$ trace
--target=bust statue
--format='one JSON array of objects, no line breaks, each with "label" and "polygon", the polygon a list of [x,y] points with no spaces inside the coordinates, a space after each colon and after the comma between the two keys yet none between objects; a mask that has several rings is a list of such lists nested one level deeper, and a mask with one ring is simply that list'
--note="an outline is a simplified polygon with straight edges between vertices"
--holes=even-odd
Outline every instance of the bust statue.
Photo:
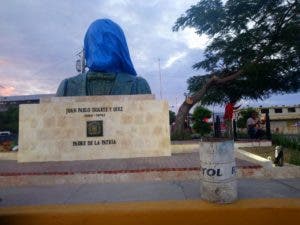
[{"label": "bust statue", "polygon": [[84,49],[86,65],[89,69],[88,72],[83,73],[73,77],[63,80],[60,84],[57,91],[56,96],[75,96],[98,95],[123,95],[146,94],[151,94],[150,88],[146,80],[142,77],[138,77],[131,61],[129,52],[124,34],[120,26],[108,19],[98,19],[90,25],[86,33],[84,41]]}]

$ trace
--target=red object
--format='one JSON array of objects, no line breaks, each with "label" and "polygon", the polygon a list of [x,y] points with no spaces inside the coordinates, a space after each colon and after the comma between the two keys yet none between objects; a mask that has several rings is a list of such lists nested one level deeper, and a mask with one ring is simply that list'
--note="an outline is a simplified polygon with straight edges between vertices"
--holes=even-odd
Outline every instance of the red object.
[{"label": "red object", "polygon": [[206,123],[208,123],[209,118],[203,118],[203,120],[202,121]]},{"label": "red object", "polygon": [[225,111],[224,118],[226,120],[232,120],[233,116],[234,104],[232,103],[227,103],[225,107]]}]

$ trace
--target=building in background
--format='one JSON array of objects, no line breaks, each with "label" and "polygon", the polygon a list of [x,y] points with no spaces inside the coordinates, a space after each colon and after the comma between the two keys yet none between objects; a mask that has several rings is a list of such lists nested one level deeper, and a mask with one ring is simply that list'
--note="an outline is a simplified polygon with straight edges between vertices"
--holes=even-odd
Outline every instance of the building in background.
[{"label": "building in background", "polygon": [[32,95],[14,96],[0,96],[0,111],[5,111],[11,106],[17,106],[21,104],[35,104],[39,103],[41,98],[46,98],[53,97],[56,95],[54,94],[43,94],[39,95]]},{"label": "building in background", "polygon": [[259,112],[262,114],[269,112],[270,119],[271,123],[271,131],[274,132],[288,134],[300,134],[300,105],[286,106],[285,105],[281,106],[263,107],[258,108]]},{"label": "building in background", "polygon": [[[273,133],[294,134],[300,134],[300,105],[285,106],[285,105],[280,106],[274,105],[276,106],[266,107],[261,106],[257,108],[256,107],[257,112],[262,116],[260,117],[264,117],[266,113],[269,113],[270,121],[271,132]],[[240,115],[239,112],[244,109],[240,109],[235,112],[235,118],[239,118]]]}]

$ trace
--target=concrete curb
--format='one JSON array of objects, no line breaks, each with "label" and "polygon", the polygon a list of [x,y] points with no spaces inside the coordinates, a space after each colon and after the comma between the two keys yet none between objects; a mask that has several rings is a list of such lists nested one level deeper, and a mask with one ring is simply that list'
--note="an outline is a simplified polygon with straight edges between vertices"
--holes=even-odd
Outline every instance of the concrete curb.
[{"label": "concrete curb", "polygon": [[261,174],[257,177],[263,176],[261,177],[279,179],[295,178],[299,178],[300,176],[300,166],[297,166],[288,164],[282,167],[275,167],[273,163],[269,160],[259,156],[240,149],[235,149],[235,156],[240,159],[246,160],[260,165],[263,167],[260,171]]},{"label": "concrete curb", "polygon": [[272,161],[269,160],[254,154],[248,152],[237,148],[235,148],[235,155],[237,158],[252,162],[260,165],[264,167],[265,168],[272,168],[273,166],[273,165]]},{"label": "concrete curb", "polygon": [[[192,140],[188,141],[172,141],[171,146],[171,150],[172,154],[181,153],[190,153],[199,151],[200,145],[200,140]],[[272,142],[268,140],[257,140],[259,141],[253,140],[242,140],[240,141],[235,141],[234,144],[234,148],[237,149],[241,147],[261,147],[272,146]]]}]

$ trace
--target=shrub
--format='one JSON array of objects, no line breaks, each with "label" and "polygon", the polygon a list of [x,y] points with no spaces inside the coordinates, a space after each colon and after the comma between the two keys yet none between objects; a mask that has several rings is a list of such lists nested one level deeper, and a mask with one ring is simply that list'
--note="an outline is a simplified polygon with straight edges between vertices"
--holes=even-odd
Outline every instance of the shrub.
[{"label": "shrub", "polygon": [[242,109],[240,112],[241,116],[237,121],[237,127],[240,128],[246,128],[246,123],[248,118],[252,116],[250,115],[254,112],[256,112],[256,110],[252,108],[248,108],[246,109]]},{"label": "shrub", "polygon": [[194,111],[192,115],[193,121],[193,129],[202,136],[211,132],[211,124],[210,124],[204,120],[207,119],[211,117],[211,111],[207,109],[202,106],[197,106]]},{"label": "shrub", "polygon": [[0,113],[0,130],[5,130],[10,131],[15,134],[18,133],[19,117],[19,107],[17,106],[11,106],[7,111],[1,112]]}]

